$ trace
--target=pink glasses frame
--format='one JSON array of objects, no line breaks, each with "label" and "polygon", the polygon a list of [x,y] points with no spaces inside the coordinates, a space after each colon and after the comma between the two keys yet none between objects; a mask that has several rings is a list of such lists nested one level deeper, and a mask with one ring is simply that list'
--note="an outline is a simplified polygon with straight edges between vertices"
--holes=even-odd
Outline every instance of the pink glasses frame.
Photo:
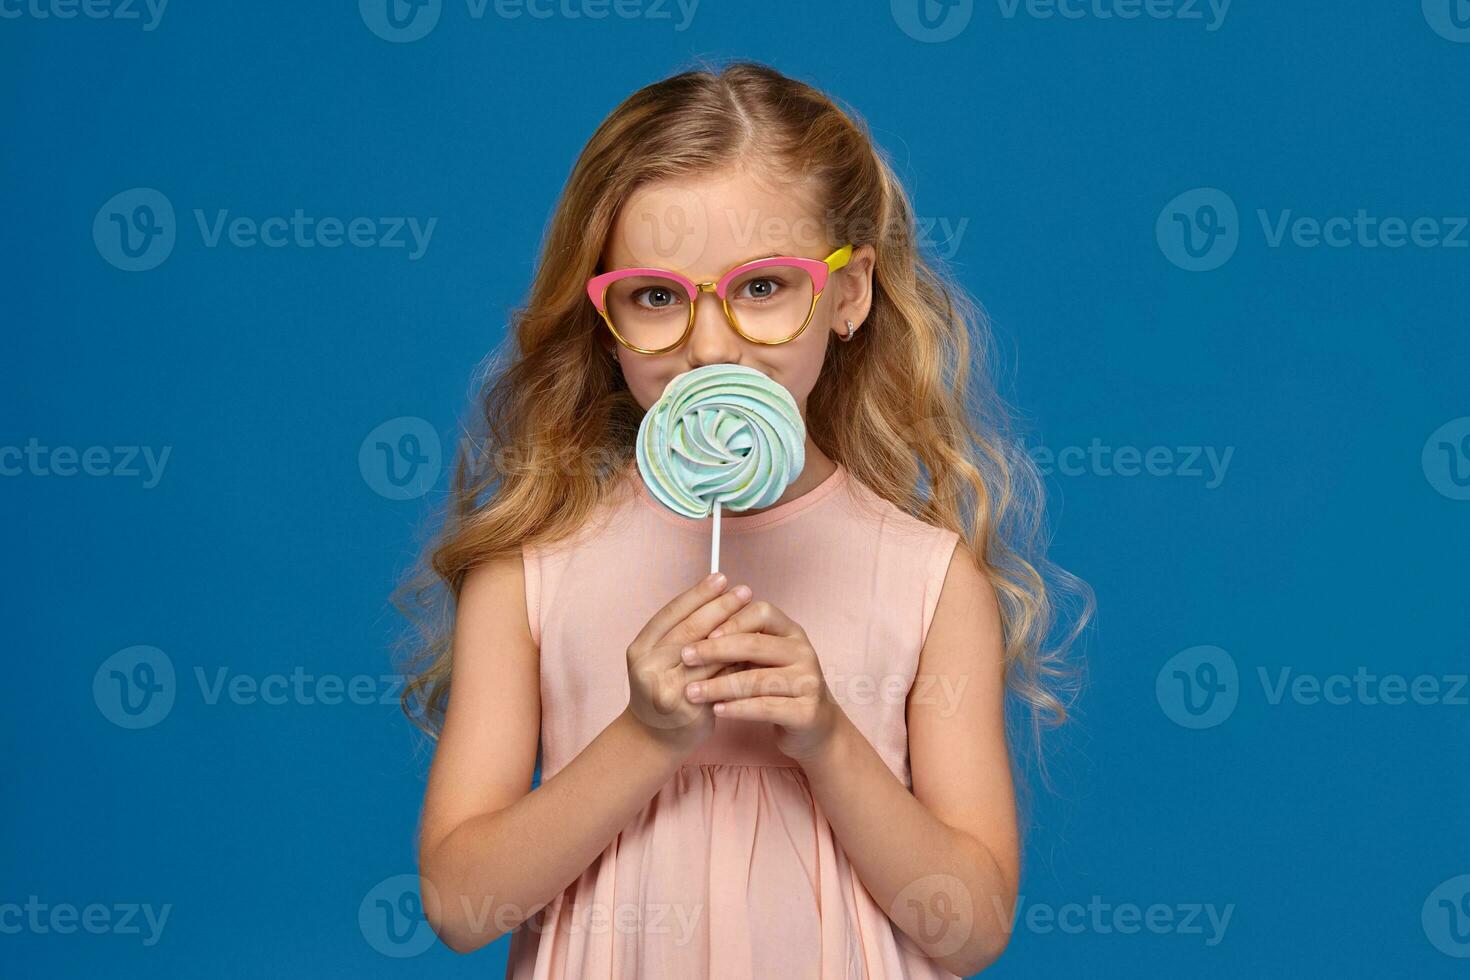
[{"label": "pink glasses frame", "polygon": [[[643,267],[612,270],[592,277],[587,282],[587,294],[619,344],[640,353],[651,354],[664,353],[677,347],[687,339],[695,319],[695,303],[700,293],[713,292],[720,300],[729,324],[743,338],[753,343],[771,346],[787,343],[799,336],[811,322],[816,306],[831,273],[845,266],[850,259],[854,246],[849,244],[835,251],[825,259],[813,259],[796,256],[772,256],[745,262],[731,269],[717,280],[697,283],[678,273],[669,270]],[[808,272],[813,284],[812,302],[802,325],[790,336],[780,341],[767,341],[749,336],[740,327],[732,311],[726,294],[729,286],[735,279],[752,271],[771,266],[796,266]],[[688,320],[679,338],[665,347],[652,349],[640,347],[631,343],[619,334],[606,310],[606,294],[609,287],[618,280],[634,276],[660,277],[674,281],[685,287],[686,294],[690,299]]]}]

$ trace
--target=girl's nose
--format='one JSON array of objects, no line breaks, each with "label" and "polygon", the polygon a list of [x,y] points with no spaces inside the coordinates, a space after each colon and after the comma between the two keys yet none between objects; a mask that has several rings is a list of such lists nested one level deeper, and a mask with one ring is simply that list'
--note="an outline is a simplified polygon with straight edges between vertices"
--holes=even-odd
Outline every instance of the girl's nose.
[{"label": "girl's nose", "polygon": [[719,297],[712,292],[700,294],[696,304],[695,321],[686,345],[686,356],[692,368],[714,363],[737,363],[741,353],[741,339],[727,320]]}]

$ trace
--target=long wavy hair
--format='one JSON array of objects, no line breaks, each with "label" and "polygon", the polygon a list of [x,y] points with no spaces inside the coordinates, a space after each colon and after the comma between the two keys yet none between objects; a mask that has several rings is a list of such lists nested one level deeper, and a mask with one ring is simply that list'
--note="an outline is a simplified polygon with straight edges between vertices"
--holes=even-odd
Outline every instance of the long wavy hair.
[{"label": "long wavy hair", "polygon": [[833,241],[875,247],[871,312],[862,328],[849,343],[831,343],[808,403],[806,425],[813,443],[873,491],[924,522],[958,532],[998,596],[1004,623],[1009,723],[1023,715],[1039,746],[1041,730],[1064,722],[1079,686],[1081,671],[1067,653],[1093,610],[1090,589],[1047,561],[1042,485],[1037,469],[1014,435],[1015,420],[997,392],[990,327],[980,308],[920,248],[909,198],[857,114],[811,86],[759,63],[737,62],[721,67],[705,64],[649,85],[628,96],[596,129],[577,160],[551,219],[528,298],[513,313],[505,340],[486,362],[474,419],[458,450],[444,522],[394,599],[418,628],[410,632],[403,709],[432,738],[439,732],[452,683],[450,645],[455,603],[466,574],[482,563],[519,553],[523,544],[556,541],[583,525],[630,459],[642,411],[600,342],[606,329],[584,292],[624,201],[638,188],[652,181],[718,173],[738,164],[813,178]]}]

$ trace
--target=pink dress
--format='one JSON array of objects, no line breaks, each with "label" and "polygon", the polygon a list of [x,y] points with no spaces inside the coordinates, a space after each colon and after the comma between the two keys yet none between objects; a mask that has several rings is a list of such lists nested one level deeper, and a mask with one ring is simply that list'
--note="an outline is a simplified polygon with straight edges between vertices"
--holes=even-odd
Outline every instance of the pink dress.
[{"label": "pink dress", "polygon": [[[863,886],[812,795],[803,770],[774,746],[775,728],[769,724],[719,718],[715,731],[574,883],[512,934],[507,977],[516,980],[639,978],[646,980],[807,980],[954,978],[899,932]],[[720,570],[776,605],[807,631],[835,698],[899,780],[910,787],[904,702],[958,535],[926,524],[877,496],[840,466],[809,492],[757,514],[722,513]],[[542,780],[549,780],[605,728],[628,704],[625,648],[656,610],[709,572],[712,519],[687,519],[666,509],[650,495],[631,463],[592,520],[568,540],[524,550],[528,620],[540,649]]]}]

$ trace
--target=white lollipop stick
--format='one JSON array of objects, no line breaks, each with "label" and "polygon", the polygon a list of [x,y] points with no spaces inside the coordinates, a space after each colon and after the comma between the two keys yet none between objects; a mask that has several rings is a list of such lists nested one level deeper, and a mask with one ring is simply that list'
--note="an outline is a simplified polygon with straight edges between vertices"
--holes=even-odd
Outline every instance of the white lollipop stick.
[{"label": "white lollipop stick", "polygon": [[720,536],[720,523],[721,505],[717,499],[713,504],[713,530],[710,574],[718,571]]}]

